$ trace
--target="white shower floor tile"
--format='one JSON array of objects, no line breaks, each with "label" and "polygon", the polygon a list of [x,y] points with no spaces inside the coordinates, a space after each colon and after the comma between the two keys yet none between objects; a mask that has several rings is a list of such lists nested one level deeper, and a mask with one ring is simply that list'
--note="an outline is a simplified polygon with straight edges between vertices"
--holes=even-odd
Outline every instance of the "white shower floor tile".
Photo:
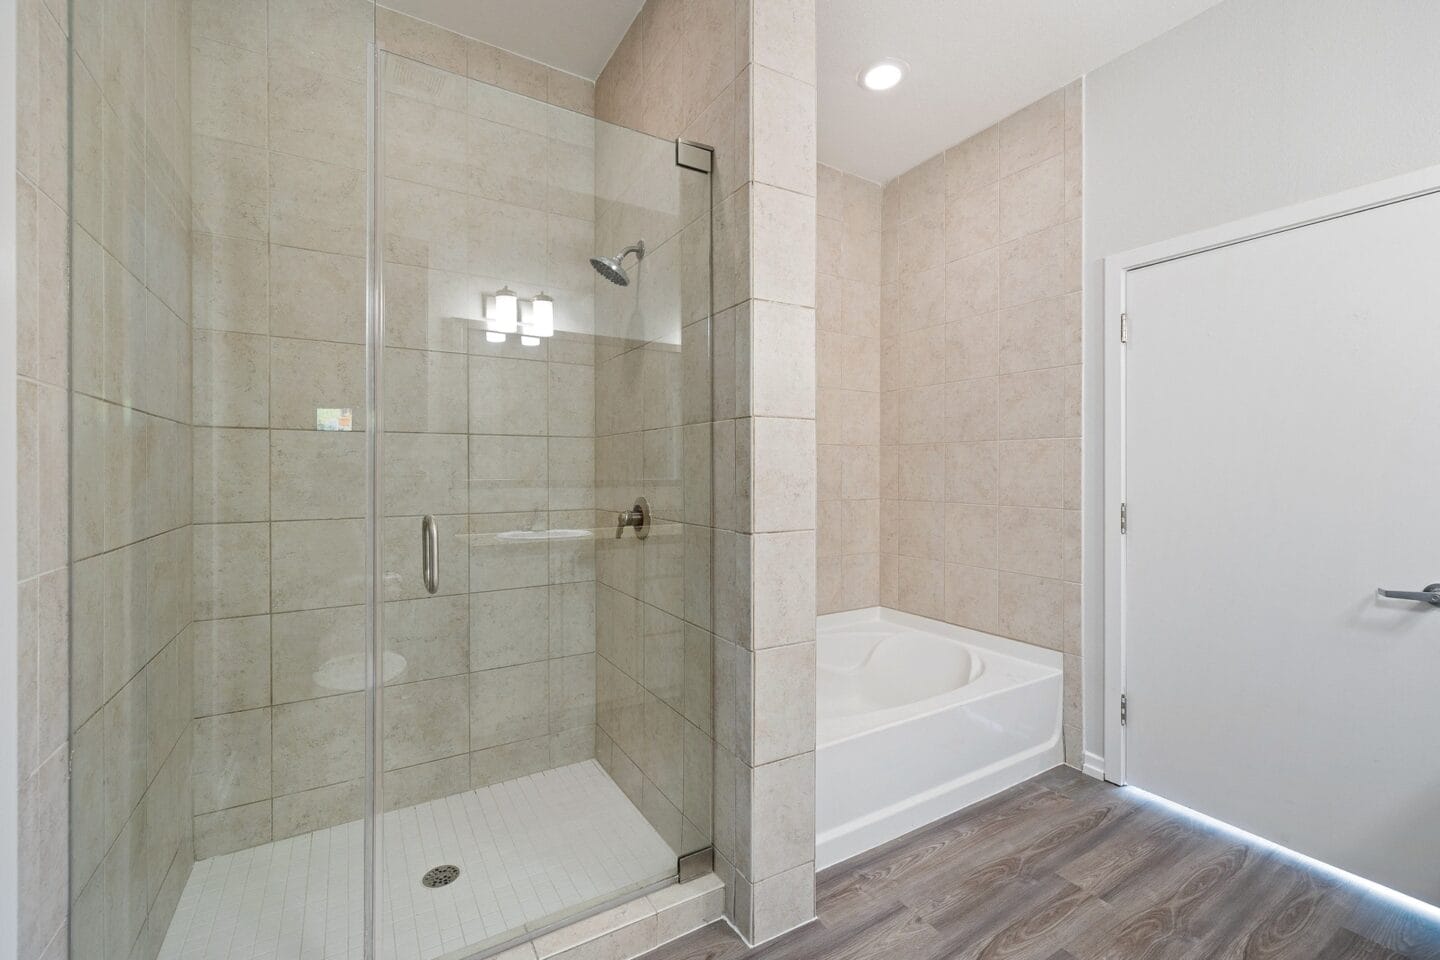
[{"label": "white shower floor tile", "polygon": [[[676,854],[592,759],[388,813],[383,817],[383,916],[379,955],[387,960],[430,960],[499,943],[568,915],[650,885],[675,874]],[[162,960],[359,960],[363,955],[363,824],[357,821],[195,863],[158,956]],[[460,877],[444,888],[425,888],[419,880],[429,868],[445,863],[460,867]]]}]

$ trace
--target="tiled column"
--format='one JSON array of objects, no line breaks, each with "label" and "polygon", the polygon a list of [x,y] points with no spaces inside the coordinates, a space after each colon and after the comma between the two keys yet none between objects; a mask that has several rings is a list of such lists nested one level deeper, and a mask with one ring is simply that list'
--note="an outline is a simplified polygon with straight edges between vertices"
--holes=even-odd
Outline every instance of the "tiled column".
[{"label": "tiled column", "polygon": [[749,282],[748,323],[736,333],[737,473],[748,485],[748,511],[741,514],[739,528],[748,538],[748,558],[741,561],[736,582],[749,584],[748,629],[739,637],[737,683],[741,753],[735,765],[736,852],[733,920],[751,942],[764,942],[814,917],[815,579],[816,462],[815,395],[816,91],[813,0],[754,0],[749,5]]},{"label": "tiled column", "polygon": [[715,146],[713,245],[713,524],[714,842],[717,871],[727,883],[727,916],[755,943],[812,919],[814,826],[815,404],[815,16],[813,0],[649,0],[596,83],[596,117],[667,138],[679,134]]}]

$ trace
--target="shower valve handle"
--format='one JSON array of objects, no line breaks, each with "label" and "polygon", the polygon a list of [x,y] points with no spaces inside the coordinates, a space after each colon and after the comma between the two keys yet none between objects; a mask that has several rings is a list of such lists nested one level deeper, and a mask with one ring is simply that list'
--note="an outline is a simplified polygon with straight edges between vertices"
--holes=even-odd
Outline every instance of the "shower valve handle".
[{"label": "shower valve handle", "polygon": [[638,539],[645,539],[649,532],[649,512],[648,503],[644,497],[639,497],[631,509],[619,512],[617,516],[616,539],[620,539],[627,525],[634,528]]}]

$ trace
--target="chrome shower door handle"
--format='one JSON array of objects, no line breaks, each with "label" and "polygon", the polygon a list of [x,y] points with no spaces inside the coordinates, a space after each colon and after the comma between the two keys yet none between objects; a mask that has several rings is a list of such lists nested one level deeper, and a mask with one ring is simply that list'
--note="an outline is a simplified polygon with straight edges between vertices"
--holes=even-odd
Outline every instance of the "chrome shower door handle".
[{"label": "chrome shower door handle", "polygon": [[1424,587],[1422,591],[1397,591],[1378,588],[1376,592],[1377,598],[1400,599],[1427,603],[1440,607],[1440,583],[1432,583]]},{"label": "chrome shower door handle", "polygon": [[422,577],[426,591],[433,595],[438,591],[439,541],[436,521],[434,515],[425,515],[422,519]]}]

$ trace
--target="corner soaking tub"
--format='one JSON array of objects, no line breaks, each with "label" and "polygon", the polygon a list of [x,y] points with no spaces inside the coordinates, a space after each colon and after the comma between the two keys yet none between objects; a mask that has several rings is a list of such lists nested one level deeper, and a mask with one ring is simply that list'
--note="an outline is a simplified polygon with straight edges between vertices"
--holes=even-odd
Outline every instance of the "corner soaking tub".
[{"label": "corner soaking tub", "polygon": [[817,868],[833,865],[1020,782],[1061,762],[1062,656],[1056,652],[893,610],[873,608],[819,617],[817,633]]}]

